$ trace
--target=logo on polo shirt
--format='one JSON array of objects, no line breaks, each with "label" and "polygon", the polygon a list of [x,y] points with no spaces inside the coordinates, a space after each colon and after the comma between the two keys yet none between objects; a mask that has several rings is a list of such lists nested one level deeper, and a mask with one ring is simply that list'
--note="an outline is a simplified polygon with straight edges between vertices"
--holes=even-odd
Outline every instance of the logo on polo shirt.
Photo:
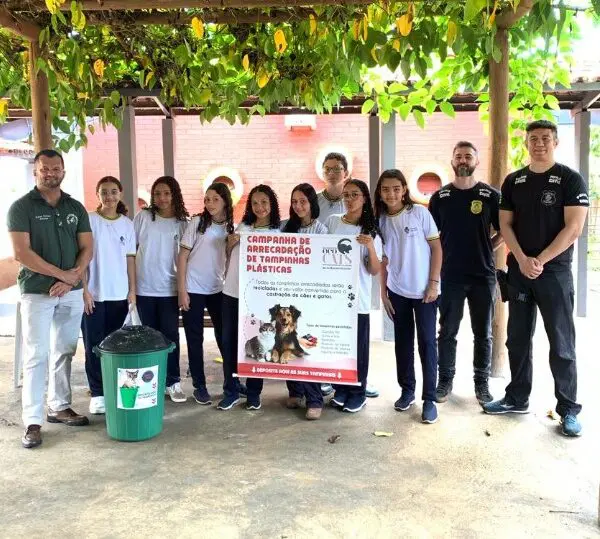
[{"label": "logo on polo shirt", "polygon": [[76,226],[78,223],[78,217],[74,214],[70,213],[72,214],[68,214],[66,218],[66,221],[68,224]]},{"label": "logo on polo shirt", "polygon": [[576,198],[577,200],[580,205],[588,206],[589,204],[589,199],[587,194],[585,193],[581,193],[576,196]]},{"label": "logo on polo shirt", "polygon": [[489,189],[485,188],[481,188],[480,190],[479,188],[479,196],[486,197],[484,198],[488,198],[491,196],[491,192]]},{"label": "logo on polo shirt", "polygon": [[549,178],[548,183],[552,183],[560,185],[561,181],[562,178],[554,175],[551,175]]},{"label": "logo on polo shirt", "polygon": [[522,176],[521,176],[515,179],[515,185],[516,185],[527,182],[526,181],[527,177],[526,175]]},{"label": "logo on polo shirt", "polygon": [[542,192],[541,201],[541,203],[545,206],[549,207],[554,205],[556,202],[556,193],[553,191],[546,190]]},{"label": "logo on polo shirt", "polygon": [[471,205],[470,210],[472,214],[477,215],[481,213],[482,212],[483,204],[481,200],[473,200],[472,202],[471,200]]}]

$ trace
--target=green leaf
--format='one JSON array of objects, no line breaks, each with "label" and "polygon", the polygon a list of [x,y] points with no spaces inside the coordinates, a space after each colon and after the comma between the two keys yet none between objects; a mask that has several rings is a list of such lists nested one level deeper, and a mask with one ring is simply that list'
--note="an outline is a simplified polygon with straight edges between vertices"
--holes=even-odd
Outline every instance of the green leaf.
[{"label": "green leaf", "polygon": [[486,0],[466,0],[464,8],[464,19],[467,23],[471,21],[485,8],[487,3]]},{"label": "green leaf", "polygon": [[407,86],[398,82],[394,82],[388,86],[388,93],[393,94],[408,90]]},{"label": "green leaf", "polygon": [[440,103],[440,109],[443,113],[452,118],[455,118],[456,114],[453,105],[449,102],[445,101],[445,102]]},{"label": "green leaf", "polygon": [[554,110],[558,110],[560,109],[559,100],[553,95],[549,94],[545,96],[545,101],[548,106],[552,109]]},{"label": "green leaf", "polygon": [[425,119],[423,113],[418,109],[414,109],[412,112],[414,118],[418,126],[423,129],[425,126]]},{"label": "green leaf", "polygon": [[412,108],[412,105],[409,103],[404,103],[398,108],[398,112],[400,116],[403,121],[406,121],[409,115]]},{"label": "green leaf", "polygon": [[370,98],[365,100],[362,106],[361,111],[362,114],[368,114],[373,108],[375,104],[374,100]]},{"label": "green leaf", "polygon": [[432,100],[431,100],[427,102],[426,106],[426,110],[428,114],[432,114],[435,110],[437,106],[437,105],[436,101]]},{"label": "green leaf", "polygon": [[117,90],[113,90],[110,95],[110,98],[112,102],[115,106],[119,105],[121,98],[120,94]]}]

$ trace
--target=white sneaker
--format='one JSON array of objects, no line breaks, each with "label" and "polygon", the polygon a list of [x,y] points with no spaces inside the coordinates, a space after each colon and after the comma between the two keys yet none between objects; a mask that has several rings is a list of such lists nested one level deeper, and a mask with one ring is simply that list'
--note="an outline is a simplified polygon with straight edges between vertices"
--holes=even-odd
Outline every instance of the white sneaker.
[{"label": "white sneaker", "polygon": [[166,390],[165,394],[168,395],[173,402],[186,402],[188,396],[182,391],[181,386],[179,382],[178,382],[170,386],[166,387]]},{"label": "white sneaker", "polygon": [[90,401],[89,408],[89,413],[94,415],[98,415],[105,414],[105,400],[104,396],[99,396],[95,397],[92,397]]}]

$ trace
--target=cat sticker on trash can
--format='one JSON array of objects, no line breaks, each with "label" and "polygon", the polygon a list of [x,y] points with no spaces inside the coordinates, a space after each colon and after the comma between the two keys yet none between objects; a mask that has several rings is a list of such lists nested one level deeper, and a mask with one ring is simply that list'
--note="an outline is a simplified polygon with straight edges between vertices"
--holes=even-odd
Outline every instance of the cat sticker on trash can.
[{"label": "cat sticker on trash can", "polygon": [[136,369],[118,369],[118,377],[117,406],[120,409],[138,410],[153,407],[157,405],[158,393],[158,365]]}]

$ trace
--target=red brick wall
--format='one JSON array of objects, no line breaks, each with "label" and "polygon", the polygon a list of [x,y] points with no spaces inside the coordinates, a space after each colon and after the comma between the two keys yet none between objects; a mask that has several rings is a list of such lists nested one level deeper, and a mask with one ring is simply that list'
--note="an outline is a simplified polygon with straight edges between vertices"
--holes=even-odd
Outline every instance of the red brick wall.
[{"label": "red brick wall", "polygon": [[[316,117],[316,130],[290,131],[285,128],[283,116],[255,117],[248,126],[233,125],[219,120],[203,126],[195,116],[176,117],[176,139],[175,173],[182,186],[187,207],[193,213],[200,211],[202,206],[202,181],[213,168],[224,166],[236,169],[242,177],[246,194],[255,184],[264,183],[271,185],[279,195],[282,214],[287,215],[290,192],[294,185],[304,181],[312,182],[319,189],[322,185],[315,172],[314,162],[317,155],[324,146],[338,144],[348,149],[353,155],[353,176],[368,180],[368,140],[367,117],[359,115],[330,115]],[[443,176],[443,181],[451,177],[450,159],[454,143],[460,139],[470,140],[479,148],[481,164],[476,174],[479,179],[485,178],[487,163],[487,137],[476,113],[461,113],[453,120],[442,114],[435,114],[427,119],[426,129],[422,130],[411,120],[404,122],[397,120],[396,164],[409,179],[420,168],[421,172],[433,172]],[[94,187],[100,177],[107,174],[118,175],[117,132],[111,127],[105,131],[99,130],[89,138],[89,143],[84,152],[85,203],[89,209],[96,206]],[[161,118],[136,118],[138,187],[148,192],[154,180],[163,173],[162,155]],[[245,201],[244,197],[237,208],[236,217],[240,217]]]}]

